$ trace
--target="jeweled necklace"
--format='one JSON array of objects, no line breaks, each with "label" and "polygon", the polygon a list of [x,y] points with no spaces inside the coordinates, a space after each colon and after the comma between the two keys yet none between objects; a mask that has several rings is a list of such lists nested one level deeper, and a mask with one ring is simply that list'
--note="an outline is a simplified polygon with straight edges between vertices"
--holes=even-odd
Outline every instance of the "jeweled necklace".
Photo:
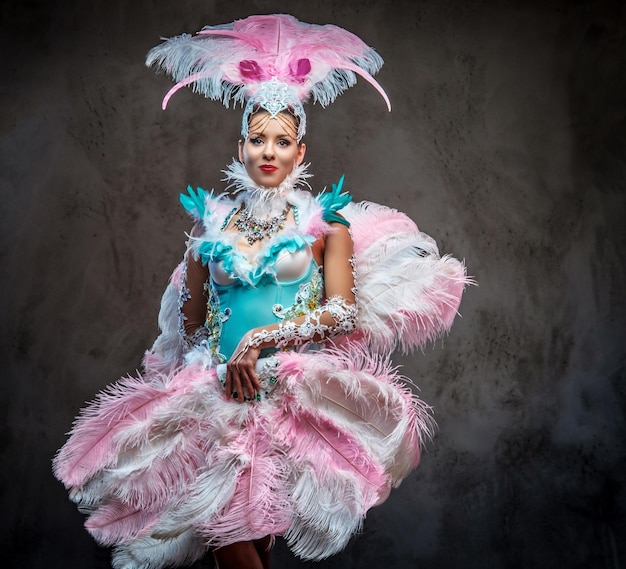
[{"label": "jeweled necklace", "polygon": [[247,208],[243,207],[238,219],[233,225],[239,232],[244,234],[247,239],[249,246],[258,241],[270,236],[282,229],[283,229],[290,206],[289,203],[286,208],[277,216],[272,217],[268,219],[260,219],[253,216]]}]

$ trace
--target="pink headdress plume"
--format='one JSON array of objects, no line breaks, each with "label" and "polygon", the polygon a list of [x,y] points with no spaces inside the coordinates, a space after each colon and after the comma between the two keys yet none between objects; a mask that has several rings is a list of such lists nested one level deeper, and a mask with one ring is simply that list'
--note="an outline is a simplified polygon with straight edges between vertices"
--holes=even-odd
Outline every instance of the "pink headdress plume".
[{"label": "pink headdress plume", "polygon": [[164,110],[172,95],[182,87],[191,85],[193,90],[213,100],[220,100],[227,108],[231,102],[245,105],[241,135],[247,136],[248,115],[260,106],[274,116],[287,108],[300,119],[299,140],[305,132],[306,118],[302,104],[310,98],[324,106],[332,102],[342,92],[356,83],[356,75],[361,76],[377,89],[391,110],[390,102],[385,92],[372,76],[382,67],[383,60],[375,51],[355,35],[338,26],[309,24],[285,14],[253,16],[227,24],[205,27],[194,36],[187,34],[168,39],[148,53],[145,63],[169,74],[177,82],[162,101]]}]

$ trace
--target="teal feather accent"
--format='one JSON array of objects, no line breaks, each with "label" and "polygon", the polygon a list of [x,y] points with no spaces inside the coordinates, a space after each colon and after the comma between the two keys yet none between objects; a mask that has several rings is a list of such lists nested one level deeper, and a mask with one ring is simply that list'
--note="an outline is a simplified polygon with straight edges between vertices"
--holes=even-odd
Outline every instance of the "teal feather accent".
[{"label": "teal feather accent", "polygon": [[[222,268],[228,275],[235,276],[241,280],[253,286],[257,286],[262,279],[268,277],[273,278],[273,268],[280,253],[284,250],[293,253],[303,249],[315,241],[314,237],[307,235],[285,235],[276,237],[274,243],[258,258],[256,263],[252,264],[248,261],[248,257],[228,244],[217,241],[202,241],[197,250],[204,265],[210,262],[218,262],[222,264]],[[241,273],[241,269],[235,270],[235,260],[238,266],[249,266],[249,271],[245,274]]]},{"label": "teal feather accent", "polygon": [[316,198],[323,208],[323,219],[328,223],[337,222],[349,227],[350,223],[344,218],[336,213],[352,201],[352,196],[347,192],[341,193],[345,176],[343,174],[337,184],[332,184],[332,189],[329,193],[325,190],[321,193]]},{"label": "teal feather accent", "polygon": [[202,219],[205,215],[205,204],[207,193],[205,190],[199,187],[195,192],[191,186],[187,186],[187,191],[189,195],[182,193],[180,195],[180,201],[184,208],[195,218]]}]

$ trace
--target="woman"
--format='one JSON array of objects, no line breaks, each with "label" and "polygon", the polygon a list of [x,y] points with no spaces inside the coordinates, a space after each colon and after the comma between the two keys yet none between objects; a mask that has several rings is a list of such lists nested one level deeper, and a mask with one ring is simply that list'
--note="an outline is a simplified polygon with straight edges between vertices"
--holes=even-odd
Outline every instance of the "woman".
[{"label": "woman", "polygon": [[[187,257],[187,283],[191,296],[183,305],[186,332],[189,338],[204,328],[206,308],[203,292],[206,283],[212,282],[219,291],[228,291],[219,300],[221,311],[230,309],[230,317],[223,324],[220,340],[221,352],[227,358],[225,392],[239,403],[256,399],[263,389],[254,368],[262,350],[298,344],[304,340],[320,342],[339,330],[351,331],[355,317],[354,278],[352,272],[352,241],[346,224],[335,222],[328,225],[332,230],[306,247],[293,253],[286,247],[276,259],[272,259],[270,278],[261,279],[252,290],[226,274],[219,261]],[[232,256],[241,256],[255,269],[264,261],[259,259],[267,249],[266,235],[250,236],[243,228],[246,215],[256,216],[256,209],[266,209],[268,217],[278,213],[282,226],[274,233],[278,237],[296,226],[294,207],[304,197],[289,194],[289,189],[281,195],[266,188],[278,188],[304,159],[306,147],[297,141],[297,118],[285,111],[272,118],[267,111],[261,110],[250,116],[248,139],[239,141],[239,158],[250,178],[249,184],[256,184],[261,195],[256,195],[248,190],[236,204],[224,220],[215,220],[223,227],[224,241],[234,244]],[[274,301],[279,294],[284,301],[289,289],[299,291],[310,284],[319,267],[323,267],[325,296],[335,299],[334,312],[320,310],[316,318],[316,330],[306,336],[279,337],[276,332],[290,323],[300,327],[312,317],[302,315],[287,319],[276,316],[276,303],[257,302],[251,296],[267,297],[269,291]],[[238,542],[216,549],[214,553],[220,567],[269,567],[269,537],[257,540]],[[233,287],[239,288],[242,298],[239,308],[245,310],[252,302],[258,309],[244,318],[237,313],[237,304],[226,307],[225,297]],[[211,264],[224,280],[220,286],[209,276]],[[202,228],[196,225],[192,233],[201,242]],[[241,324],[252,327],[241,337]],[[262,193],[274,192],[270,203]],[[249,198],[257,200],[256,208],[249,203]],[[201,298],[200,302],[191,302],[195,298]],[[229,346],[237,345],[233,352]]]},{"label": "woman", "polygon": [[163,66],[178,82],[166,99],[182,85],[191,84],[213,99],[243,98],[245,106],[238,160],[225,171],[234,192],[220,195],[192,190],[180,200],[195,220],[184,262],[176,270],[163,299],[159,322],[162,332],[144,361],[144,376],[119,381],[82,412],[67,443],[55,458],[55,473],[89,517],[85,525],[100,543],[115,546],[113,565],[116,569],[150,569],[190,563],[211,548],[221,569],[269,567],[269,547],[275,536],[283,536],[293,552],[305,559],[321,559],[340,551],[359,529],[369,508],[385,500],[390,490],[417,466],[421,446],[434,427],[426,405],[416,398],[391,366],[387,356],[396,346],[408,350],[450,328],[467,278],[462,264],[450,257],[439,258],[435,243],[402,214],[375,204],[350,204],[341,182],[314,198],[306,189],[304,99],[310,95],[326,103],[354,81],[355,71],[376,85],[370,74],[383,64],[378,55],[353,35],[333,26],[310,26],[285,15],[251,17],[228,26],[205,28],[199,36],[174,38],[152,51],[148,61]]}]

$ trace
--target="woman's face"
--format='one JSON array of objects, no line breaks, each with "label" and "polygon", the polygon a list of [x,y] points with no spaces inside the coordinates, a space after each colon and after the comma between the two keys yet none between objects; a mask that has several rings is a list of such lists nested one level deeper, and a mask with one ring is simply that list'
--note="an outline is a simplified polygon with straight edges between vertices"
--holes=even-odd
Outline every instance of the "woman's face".
[{"label": "woman's face", "polygon": [[245,141],[239,140],[239,158],[243,163],[249,176],[257,185],[269,188],[276,187],[281,184],[294,167],[303,161],[306,148],[305,144],[297,144],[297,129],[293,118],[287,113],[279,113],[274,119],[265,111],[258,111],[251,116],[248,131],[248,137]]}]

